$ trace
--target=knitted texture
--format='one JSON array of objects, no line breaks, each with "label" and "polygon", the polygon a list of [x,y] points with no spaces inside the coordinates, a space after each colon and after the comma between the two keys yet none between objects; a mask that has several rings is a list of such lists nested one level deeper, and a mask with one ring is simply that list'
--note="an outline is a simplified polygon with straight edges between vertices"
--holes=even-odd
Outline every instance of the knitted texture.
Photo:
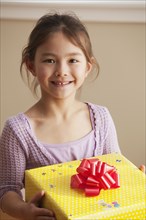
[{"label": "knitted texture", "polygon": [[111,116],[107,108],[89,103],[87,103],[89,107],[91,120],[93,129],[91,132],[84,137],[78,140],[67,143],[61,144],[45,144],[40,142],[37,138],[32,130],[29,120],[24,113],[19,113],[19,114],[8,119],[6,122],[0,138],[0,198],[6,191],[14,191],[21,195],[21,189],[25,187],[24,184],[24,174],[26,169],[29,169],[63,162],[95,156],[115,152],[120,152],[115,127]]}]

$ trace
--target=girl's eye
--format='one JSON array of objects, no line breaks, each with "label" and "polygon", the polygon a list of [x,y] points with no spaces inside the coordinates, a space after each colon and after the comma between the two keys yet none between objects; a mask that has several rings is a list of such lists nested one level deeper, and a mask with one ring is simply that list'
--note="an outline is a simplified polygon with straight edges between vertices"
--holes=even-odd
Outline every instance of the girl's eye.
[{"label": "girl's eye", "polygon": [[75,59],[71,59],[70,62],[71,63],[77,63],[79,61]]},{"label": "girl's eye", "polygon": [[51,59],[47,59],[43,61],[46,63],[55,63],[55,60]]}]

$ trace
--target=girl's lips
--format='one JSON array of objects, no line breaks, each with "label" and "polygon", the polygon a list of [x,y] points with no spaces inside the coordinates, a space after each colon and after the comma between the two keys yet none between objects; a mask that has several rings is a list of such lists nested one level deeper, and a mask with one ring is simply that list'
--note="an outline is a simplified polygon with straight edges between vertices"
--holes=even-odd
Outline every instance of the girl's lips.
[{"label": "girl's lips", "polygon": [[60,81],[51,81],[51,83],[57,86],[63,86],[68,85],[73,82],[71,81],[62,82]]}]

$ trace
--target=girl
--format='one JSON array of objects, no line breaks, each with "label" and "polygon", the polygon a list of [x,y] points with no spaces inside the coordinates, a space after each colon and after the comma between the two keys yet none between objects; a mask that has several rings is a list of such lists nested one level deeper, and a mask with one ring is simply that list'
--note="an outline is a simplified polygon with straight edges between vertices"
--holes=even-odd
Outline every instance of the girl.
[{"label": "girl", "polygon": [[22,200],[21,190],[24,186],[24,172],[27,169],[79,159],[115,152],[120,152],[115,127],[109,112],[107,108],[89,103],[83,103],[76,98],[76,94],[83,84],[86,77],[91,74],[91,70],[95,67],[99,70],[96,60],[93,55],[89,36],[86,29],[77,17],[66,14],[48,14],[40,18],[30,35],[27,47],[23,51],[22,56],[21,71],[22,75],[24,66],[25,68],[29,85],[35,94],[38,86],[40,87],[41,97],[37,103],[25,112],[12,117],[7,120],[0,139],[0,202],[2,211],[18,219],[25,220],[48,220],[55,219],[54,213],[50,210],[38,207],[36,205],[44,195],[44,192],[39,192],[27,203]]}]

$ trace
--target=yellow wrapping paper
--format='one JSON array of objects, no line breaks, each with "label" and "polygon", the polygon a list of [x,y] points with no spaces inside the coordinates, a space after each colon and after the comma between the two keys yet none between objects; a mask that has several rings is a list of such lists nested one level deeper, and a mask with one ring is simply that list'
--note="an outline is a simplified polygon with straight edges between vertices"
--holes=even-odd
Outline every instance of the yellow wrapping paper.
[{"label": "yellow wrapping paper", "polygon": [[77,173],[76,169],[82,161],[78,160],[39,168],[27,170],[25,174],[26,202],[37,192],[41,190],[45,190],[46,194],[42,202],[42,206],[53,210],[56,216],[57,220],[97,220],[101,219],[112,220],[130,220],[137,219],[142,220],[146,219],[146,211],[145,204],[146,200],[145,185],[145,174],[143,173],[133,164],[122,155],[118,154],[109,154],[107,155],[98,156],[97,158],[104,162],[108,163],[116,168],[120,176],[120,188],[114,189],[105,190],[101,190],[99,196],[89,197],[85,196],[84,191],[79,189],[72,189],[70,186],[71,176]]}]

